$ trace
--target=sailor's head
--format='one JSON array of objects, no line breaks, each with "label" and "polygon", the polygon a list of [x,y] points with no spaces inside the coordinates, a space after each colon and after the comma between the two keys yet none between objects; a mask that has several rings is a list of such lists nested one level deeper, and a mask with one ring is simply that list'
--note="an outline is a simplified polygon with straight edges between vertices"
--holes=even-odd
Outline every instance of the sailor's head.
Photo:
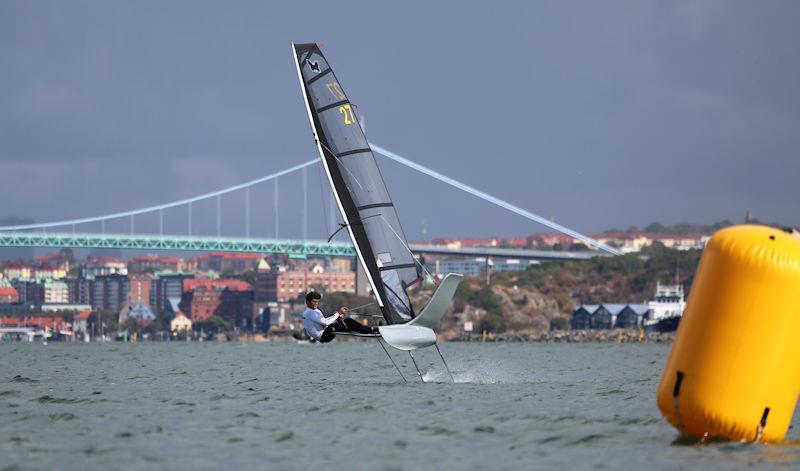
[{"label": "sailor's head", "polygon": [[320,300],[322,296],[321,294],[315,291],[310,291],[306,296],[306,302],[307,306],[313,309],[317,309],[319,305]]}]

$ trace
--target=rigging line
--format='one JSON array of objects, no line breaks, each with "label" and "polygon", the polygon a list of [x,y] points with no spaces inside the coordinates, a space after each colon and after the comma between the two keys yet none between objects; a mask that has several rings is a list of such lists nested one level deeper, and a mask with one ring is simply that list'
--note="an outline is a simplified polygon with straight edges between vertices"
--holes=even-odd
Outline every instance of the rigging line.
[{"label": "rigging line", "polygon": [[79,219],[13,226],[4,226],[0,227],[0,231],[10,231],[34,229],[92,222],[102,221],[151,212],[180,206],[217,196],[229,193],[257,184],[274,179],[312,165],[319,160],[315,159],[308,161],[269,175],[221,190],[186,199],[174,201],[169,203],[129,211]]},{"label": "rigging line", "polygon": [[400,156],[390,151],[372,143],[369,143],[373,150],[388,158],[443,182],[467,192],[471,194],[517,214],[580,240],[588,244],[614,255],[623,255],[620,251],[583,234],[551,221],[472,187]]},{"label": "rigging line", "polygon": [[334,236],[340,232],[340,231],[348,226],[348,224],[340,223],[339,224],[339,228],[331,234],[327,240],[327,243],[330,243]]},{"label": "rigging line", "polygon": [[354,225],[363,225],[362,221],[366,219],[368,219],[372,217],[381,216],[381,214],[377,214],[369,216],[362,218],[361,218],[357,221],[349,224],[341,223],[339,223],[339,228],[328,238],[327,242],[330,243],[332,239],[336,234],[349,225],[351,226]]},{"label": "rigging line", "polygon": [[[351,315],[362,317],[367,317],[378,318],[382,319],[385,317],[381,315],[369,314],[360,314],[356,312]],[[350,312],[350,310],[347,311]]]},{"label": "rigging line", "polygon": [[334,153],[328,147],[328,146],[321,141],[319,141],[320,145],[323,147],[340,162],[340,168],[344,168],[361,189],[364,190],[363,186],[351,171],[345,166],[343,161]]},{"label": "rigging line", "polygon": [[411,249],[394,229],[388,221],[381,215],[380,215],[385,224],[387,225],[397,238],[404,247],[408,250],[411,255],[412,260],[426,273],[429,278],[435,282],[435,279],[431,273],[427,269],[424,265],[421,264],[414,255]]},{"label": "rigging line", "polygon": [[373,300],[372,302],[353,308],[349,308],[345,306],[348,312],[357,311],[361,309],[365,308],[374,304],[376,303]]},{"label": "rigging line", "polygon": [[[409,296],[405,293],[408,300],[408,305],[405,304],[402,299],[386,282],[382,280],[383,286],[393,294],[397,300],[401,302],[406,309],[413,315],[409,316],[405,316],[401,313],[395,308],[401,318],[409,317],[413,318],[415,314],[413,309],[411,305],[411,300]],[[410,320],[412,319],[407,319]]]},{"label": "rigging line", "polygon": [[[330,232],[329,221],[323,192],[322,169],[318,168],[319,186],[319,192],[321,204],[324,215],[324,223],[326,227],[326,232]],[[320,160],[320,167],[324,164]]]}]

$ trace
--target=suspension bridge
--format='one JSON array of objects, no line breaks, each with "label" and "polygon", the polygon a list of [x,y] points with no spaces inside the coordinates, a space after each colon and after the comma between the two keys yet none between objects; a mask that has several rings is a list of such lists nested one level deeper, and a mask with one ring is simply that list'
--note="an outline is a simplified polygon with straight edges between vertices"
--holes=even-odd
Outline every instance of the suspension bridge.
[{"label": "suspension bridge", "polygon": [[[80,248],[89,249],[162,250],[245,252],[272,254],[284,254],[301,259],[310,256],[355,256],[355,250],[349,242],[314,240],[308,238],[308,210],[307,169],[320,161],[313,159],[257,179],[216,191],[159,205],[103,215],[67,220],[0,227],[0,247]],[[527,259],[556,260],[584,260],[600,255],[619,255],[620,252],[589,237],[405,158],[377,145],[369,143],[375,153],[523,217],[581,241],[596,250],[581,252],[568,252],[479,248],[458,249],[425,245],[411,245],[411,250],[419,254],[463,256],[486,256]],[[279,220],[278,214],[279,190],[278,179],[296,172],[302,173],[302,238],[298,240],[282,239],[278,238]],[[272,181],[274,208],[272,226],[275,238],[251,237],[251,193],[254,186]],[[222,197],[235,192],[244,192],[244,237],[222,236]],[[195,234],[194,213],[197,205],[215,203],[216,234]],[[186,233],[178,234],[165,228],[165,213],[177,211],[185,211]],[[136,230],[137,219],[148,219],[148,229]],[[334,226],[334,207],[330,207],[330,227]],[[127,223],[124,232],[109,226]]]}]

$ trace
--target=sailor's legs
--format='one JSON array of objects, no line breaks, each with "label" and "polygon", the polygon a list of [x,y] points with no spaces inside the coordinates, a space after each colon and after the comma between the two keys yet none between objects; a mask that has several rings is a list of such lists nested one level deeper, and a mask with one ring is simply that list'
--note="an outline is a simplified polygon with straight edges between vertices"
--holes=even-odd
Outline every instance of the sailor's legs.
[{"label": "sailor's legs", "polygon": [[332,325],[334,332],[355,332],[365,334],[371,334],[373,330],[368,327],[361,324],[353,319],[349,318],[342,319],[340,318]]},{"label": "sailor's legs", "polygon": [[355,332],[365,334],[371,334],[374,332],[369,327],[365,326],[350,318],[345,318],[343,321],[341,318],[327,327],[323,332],[320,339],[320,343],[327,343],[334,339],[335,335],[335,332]]}]

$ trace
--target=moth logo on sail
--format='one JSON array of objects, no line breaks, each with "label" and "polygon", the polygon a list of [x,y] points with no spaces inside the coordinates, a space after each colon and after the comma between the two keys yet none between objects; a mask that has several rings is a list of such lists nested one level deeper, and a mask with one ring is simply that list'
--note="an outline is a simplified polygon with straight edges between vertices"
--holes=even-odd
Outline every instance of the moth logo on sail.
[{"label": "moth logo on sail", "polygon": [[310,59],[306,59],[306,62],[310,68],[310,69],[316,73],[320,72],[319,62],[317,61],[313,61],[313,63]]}]

